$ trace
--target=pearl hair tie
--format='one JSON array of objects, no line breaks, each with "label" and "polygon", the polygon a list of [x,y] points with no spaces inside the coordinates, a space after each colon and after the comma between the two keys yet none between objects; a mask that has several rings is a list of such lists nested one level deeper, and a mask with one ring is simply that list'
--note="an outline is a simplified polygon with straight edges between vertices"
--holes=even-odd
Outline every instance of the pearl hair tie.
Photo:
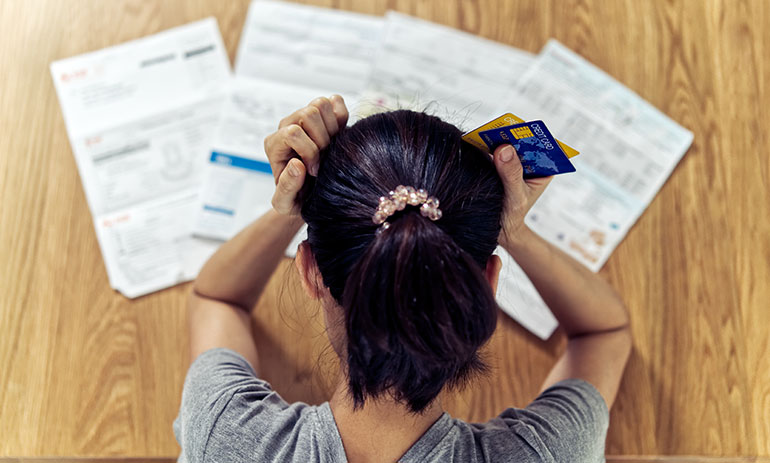
[{"label": "pearl hair tie", "polygon": [[395,189],[389,192],[389,197],[383,196],[379,198],[379,205],[371,220],[376,224],[381,225],[377,230],[377,235],[389,227],[390,223],[385,220],[396,212],[404,209],[407,205],[420,206],[420,214],[428,218],[433,221],[439,220],[442,216],[442,212],[439,208],[439,200],[433,196],[429,196],[427,192],[423,189],[416,189],[411,186],[398,185]]}]

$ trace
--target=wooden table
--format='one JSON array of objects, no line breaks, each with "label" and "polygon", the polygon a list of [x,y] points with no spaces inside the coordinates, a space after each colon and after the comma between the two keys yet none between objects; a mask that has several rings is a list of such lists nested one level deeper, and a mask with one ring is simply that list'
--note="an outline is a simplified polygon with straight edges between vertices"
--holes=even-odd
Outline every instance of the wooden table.
[{"label": "wooden table", "polygon": [[[377,14],[392,8],[535,52],[552,36],[589,59],[696,134],[694,144],[651,205],[600,273],[620,290],[632,313],[635,346],[612,418],[607,450],[612,455],[770,456],[770,156],[767,151],[770,126],[770,4],[764,0],[730,1],[447,1],[321,0],[313,3]],[[185,301],[189,284],[130,301],[110,289],[48,68],[50,61],[109,46],[211,15],[216,17],[232,60],[248,8],[247,1],[99,1],[7,0],[0,3],[0,63],[0,199],[0,456],[174,457],[179,451],[171,431],[186,368]],[[329,396],[334,360],[322,330],[318,307],[308,303],[299,288],[292,264],[287,260],[279,269],[256,312],[255,323],[265,375],[289,400],[322,401]],[[464,392],[444,398],[453,415],[483,421],[508,405],[524,406],[531,398],[564,343],[560,335],[542,343],[504,316],[488,350],[495,371]]]}]

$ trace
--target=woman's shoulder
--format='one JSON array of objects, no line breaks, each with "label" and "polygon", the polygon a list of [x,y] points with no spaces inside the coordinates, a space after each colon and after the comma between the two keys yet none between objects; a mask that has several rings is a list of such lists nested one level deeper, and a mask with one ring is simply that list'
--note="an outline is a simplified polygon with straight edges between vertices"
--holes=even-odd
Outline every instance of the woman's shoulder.
[{"label": "woman's shoulder", "polygon": [[460,428],[465,427],[473,436],[475,444],[484,452],[493,454],[507,448],[524,445],[518,458],[511,461],[565,461],[588,462],[604,461],[604,445],[609,422],[609,409],[597,389],[589,383],[581,379],[568,379],[559,382],[545,390],[534,400],[524,408],[507,408],[494,418],[484,423],[457,423]]},{"label": "woman's shoulder", "polygon": [[[274,390],[268,382],[258,378],[252,367],[242,356],[228,349],[213,349],[202,354],[190,366],[183,390],[183,397],[179,414],[174,424],[174,432],[186,458],[180,461],[215,461],[224,455],[243,455],[244,459],[252,461],[255,457],[275,459],[283,447],[282,443],[294,442],[296,451],[303,454],[296,446],[300,442],[300,447],[310,449],[325,405],[313,406],[302,402],[288,403]],[[281,461],[295,461],[285,455]],[[304,457],[296,461],[312,461]]]}]

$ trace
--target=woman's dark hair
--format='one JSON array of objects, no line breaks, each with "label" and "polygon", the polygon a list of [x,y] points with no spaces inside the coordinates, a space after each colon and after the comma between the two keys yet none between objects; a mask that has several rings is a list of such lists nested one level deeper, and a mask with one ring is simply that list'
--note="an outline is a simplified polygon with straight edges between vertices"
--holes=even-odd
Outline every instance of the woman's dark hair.
[{"label": "woman's dark hair", "polygon": [[[437,396],[445,385],[456,386],[487,368],[477,352],[495,330],[498,305],[482,270],[497,245],[504,195],[503,186],[489,155],[462,141],[460,129],[435,117],[419,112],[400,110],[372,115],[339,132],[321,154],[319,173],[302,206],[302,216],[308,225],[308,241],[325,284],[344,311],[347,338],[346,351],[350,393],[357,408],[368,398],[388,393],[415,412],[423,411]],[[421,215],[418,207],[408,205],[387,219],[392,225],[379,235],[372,219],[380,198],[400,184],[421,188],[439,199],[443,216],[435,222]]]}]

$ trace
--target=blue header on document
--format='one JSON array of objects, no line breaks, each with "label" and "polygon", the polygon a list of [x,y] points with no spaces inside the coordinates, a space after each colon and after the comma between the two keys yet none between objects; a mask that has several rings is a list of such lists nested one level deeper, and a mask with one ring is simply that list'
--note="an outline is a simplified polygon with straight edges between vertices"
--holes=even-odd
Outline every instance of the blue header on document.
[{"label": "blue header on document", "polygon": [[207,211],[212,212],[218,213],[231,216],[235,215],[235,211],[231,209],[228,209],[209,205],[205,205],[204,204],[203,209]]},{"label": "blue header on document", "polygon": [[237,168],[272,174],[271,166],[266,162],[228,154],[213,151],[210,158],[210,162],[222,165],[226,165]]}]

